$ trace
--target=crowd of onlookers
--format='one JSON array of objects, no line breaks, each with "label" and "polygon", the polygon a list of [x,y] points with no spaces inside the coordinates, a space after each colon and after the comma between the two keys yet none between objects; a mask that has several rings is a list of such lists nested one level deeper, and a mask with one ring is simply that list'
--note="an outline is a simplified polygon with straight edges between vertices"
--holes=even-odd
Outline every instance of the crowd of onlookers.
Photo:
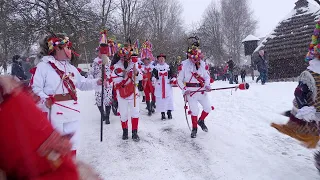
[{"label": "crowd of onlookers", "polygon": [[245,77],[249,75],[251,76],[253,80],[255,76],[254,71],[255,70],[259,71],[259,75],[256,80],[257,83],[261,80],[262,85],[264,85],[268,79],[268,60],[266,54],[266,52],[262,50],[258,51],[258,56],[253,58],[253,60],[252,65],[244,65],[240,66],[235,64],[233,60],[231,58],[226,62],[224,66],[212,66],[210,70],[211,75],[213,76],[215,80],[229,81],[230,84],[236,83],[235,84],[241,83],[239,81],[239,75],[242,83],[245,82]]},{"label": "crowd of onlookers", "polygon": [[[241,83],[245,82],[245,77],[249,75],[254,79],[254,70],[252,69],[258,70],[259,74],[258,78],[256,80],[257,84],[261,80],[261,84],[265,84],[268,79],[268,61],[265,50],[260,50],[257,57],[253,58],[253,69],[251,65],[244,65],[240,66],[235,64],[231,58],[227,61],[225,65],[221,66],[210,66],[210,72],[211,76],[216,80],[228,81],[231,84],[235,83],[236,84]],[[35,57],[22,57],[19,55],[15,55],[12,59],[11,70],[10,74],[15,76],[21,80],[28,82],[32,75],[30,71],[35,65]],[[170,65],[175,71],[177,68],[177,63],[171,63]],[[6,72],[7,64],[3,64],[2,67]],[[82,70],[83,75],[85,76],[85,72]],[[241,79],[241,82],[239,80],[239,75]]]}]

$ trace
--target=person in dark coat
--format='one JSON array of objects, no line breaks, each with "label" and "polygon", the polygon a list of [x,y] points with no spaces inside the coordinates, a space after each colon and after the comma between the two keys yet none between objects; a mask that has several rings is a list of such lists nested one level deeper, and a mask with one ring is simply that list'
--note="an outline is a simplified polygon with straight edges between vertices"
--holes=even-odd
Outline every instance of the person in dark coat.
[{"label": "person in dark coat", "polygon": [[12,62],[13,62],[12,65],[11,75],[15,76],[19,79],[22,80],[26,80],[27,78],[27,76],[25,74],[21,65],[21,63],[19,63],[20,56],[19,55],[15,55],[14,57],[13,55]]},{"label": "person in dark coat", "polygon": [[231,59],[226,63],[228,64],[228,68],[229,80],[229,84],[233,84],[233,78],[234,74],[233,76],[234,67],[234,63],[232,59]]},{"label": "person in dark coat", "polygon": [[258,70],[260,74],[261,75],[257,78],[257,82],[261,79],[262,86],[263,85],[264,85],[266,81],[267,77],[267,60],[265,55],[265,51],[264,50],[260,50],[259,52],[259,56],[256,61],[256,63],[255,61]]},{"label": "person in dark coat", "polygon": [[26,76],[26,80],[27,78],[28,80],[31,79],[32,74],[31,74],[30,70],[32,67],[31,61],[30,58],[26,58],[25,60],[20,63],[22,63],[22,67],[24,72]]},{"label": "person in dark coat", "polygon": [[243,84],[245,81],[246,72],[245,68],[243,68],[240,73],[242,81]]}]

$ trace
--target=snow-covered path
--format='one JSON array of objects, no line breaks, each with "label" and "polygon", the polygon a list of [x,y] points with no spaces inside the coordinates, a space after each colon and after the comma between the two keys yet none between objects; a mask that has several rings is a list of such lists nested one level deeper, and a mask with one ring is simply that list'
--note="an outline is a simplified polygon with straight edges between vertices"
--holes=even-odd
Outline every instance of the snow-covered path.
[{"label": "snow-covered path", "polygon": [[[187,180],[287,180],[317,180],[319,176],[313,164],[313,151],[306,149],[290,138],[279,133],[269,126],[271,122],[286,122],[286,118],[278,114],[290,108],[296,83],[269,83],[264,86],[254,83],[250,83],[251,87],[248,91],[233,91],[227,90],[210,92],[211,101],[215,108],[210,114],[206,122],[209,129],[208,134],[198,129],[198,135],[196,139],[191,139],[189,130],[185,120],[184,109],[184,104],[180,90],[175,87],[174,96],[175,110],[173,114],[174,120],[160,121],[160,114],[156,113],[151,118],[147,116],[144,102],[140,107],[142,116],[139,125],[139,135],[142,141],[135,143],[130,139],[124,142],[121,138],[122,132],[119,118],[111,115],[111,125],[104,125],[104,141],[100,143],[100,114],[94,103],[94,92],[80,92],[80,103],[82,103],[81,142],[78,158],[92,164],[105,180],[160,180],[164,179]],[[221,87],[230,86],[227,82],[216,81],[212,87]]]}]

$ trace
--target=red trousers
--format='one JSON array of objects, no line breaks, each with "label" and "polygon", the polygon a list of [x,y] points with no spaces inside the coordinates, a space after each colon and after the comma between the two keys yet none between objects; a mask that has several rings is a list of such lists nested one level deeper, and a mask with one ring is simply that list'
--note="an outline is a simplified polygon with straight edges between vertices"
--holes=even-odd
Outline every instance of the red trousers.
[{"label": "red trousers", "polygon": [[146,83],[145,82],[144,91],[146,99],[146,101],[155,101],[154,88],[151,83],[151,81]]}]

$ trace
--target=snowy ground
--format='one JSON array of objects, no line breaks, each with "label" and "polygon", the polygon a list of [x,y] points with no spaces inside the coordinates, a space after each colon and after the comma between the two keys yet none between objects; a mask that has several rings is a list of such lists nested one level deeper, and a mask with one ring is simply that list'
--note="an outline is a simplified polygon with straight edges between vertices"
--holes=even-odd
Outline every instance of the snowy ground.
[{"label": "snowy ground", "polygon": [[[141,102],[141,119],[139,123],[139,133],[141,141],[137,143],[130,139],[124,142],[121,138],[122,132],[119,118],[111,115],[111,125],[104,125],[104,141],[100,143],[100,114],[94,103],[94,92],[80,92],[83,118],[81,124],[81,132],[82,140],[78,158],[91,164],[105,180],[163,180],[167,179],[184,180],[311,180],[320,179],[313,164],[313,151],[304,148],[296,141],[279,133],[269,126],[271,122],[286,122],[287,118],[278,114],[290,108],[296,83],[290,82],[284,83],[269,83],[265,85],[250,83],[250,90],[233,92],[229,90],[211,92],[211,101],[215,108],[210,114],[206,122],[210,132],[206,133],[199,129],[197,139],[191,139],[189,130],[184,116],[183,101],[180,90],[175,87],[174,94],[175,110],[173,114],[174,120],[161,121],[159,112],[150,118],[146,115],[145,104]],[[213,87],[220,87],[231,86],[226,82],[218,81],[214,83]]]}]

